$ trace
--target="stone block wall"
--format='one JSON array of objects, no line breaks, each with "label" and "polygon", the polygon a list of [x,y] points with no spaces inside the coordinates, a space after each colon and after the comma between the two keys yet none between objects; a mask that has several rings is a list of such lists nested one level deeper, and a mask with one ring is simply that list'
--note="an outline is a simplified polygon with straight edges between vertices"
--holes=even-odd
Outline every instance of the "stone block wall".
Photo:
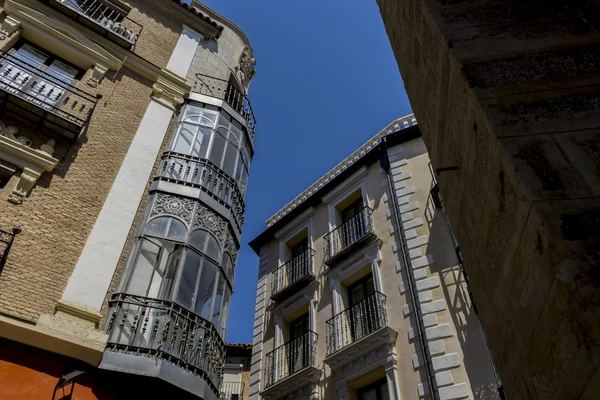
[{"label": "stone block wall", "polygon": [[434,168],[459,167],[456,171],[442,172],[437,179],[459,242],[488,339],[509,398],[558,399],[591,398],[598,390],[600,327],[600,283],[596,272],[600,258],[600,203],[598,192],[600,133],[600,36],[594,28],[594,2],[489,1],[407,0],[378,0],[383,20]]}]

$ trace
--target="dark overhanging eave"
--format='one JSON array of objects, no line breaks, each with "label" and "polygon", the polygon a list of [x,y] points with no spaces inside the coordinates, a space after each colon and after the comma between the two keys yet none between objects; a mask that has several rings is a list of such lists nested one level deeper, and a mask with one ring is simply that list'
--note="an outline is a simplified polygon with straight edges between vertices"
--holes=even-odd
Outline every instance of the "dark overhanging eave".
[{"label": "dark overhanging eave", "polygon": [[[263,245],[271,240],[276,232],[310,207],[315,207],[321,203],[321,198],[331,191],[347,178],[364,166],[370,165],[379,160],[381,150],[381,146],[376,146],[355,163],[349,167],[315,193],[293,210],[269,227],[248,243],[257,255],[260,256],[260,249]],[[385,135],[388,146],[392,146],[412,140],[421,136],[421,133],[418,125],[414,125],[398,131]]]}]

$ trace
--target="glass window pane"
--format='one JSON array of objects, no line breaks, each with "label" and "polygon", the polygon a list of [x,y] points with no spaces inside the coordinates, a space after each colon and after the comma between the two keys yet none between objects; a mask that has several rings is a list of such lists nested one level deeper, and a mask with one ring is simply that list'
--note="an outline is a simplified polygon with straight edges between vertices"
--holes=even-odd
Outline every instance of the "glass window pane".
[{"label": "glass window pane", "polygon": [[54,61],[46,70],[48,74],[64,83],[69,84],[71,83],[77,74],[77,70],[74,69],[59,61]]},{"label": "glass window pane", "polygon": [[218,266],[206,259],[203,259],[202,264],[202,271],[198,287],[196,304],[195,307],[195,313],[208,320],[211,306],[213,301],[213,295],[216,275]]},{"label": "glass window pane", "polygon": [[224,339],[225,338],[227,329],[227,325],[229,313],[231,298],[231,292],[228,286],[225,286],[225,292],[224,296],[223,303],[219,325],[219,331]]},{"label": "glass window pane", "polygon": [[170,224],[166,238],[171,240],[185,242],[186,240],[187,229],[185,225],[180,221],[176,219],[170,218]]},{"label": "glass window pane", "polygon": [[182,120],[185,121],[193,122],[197,123],[199,122],[199,118],[202,112],[202,108],[200,106],[193,104],[187,104],[185,107],[184,114]]},{"label": "glass window pane", "polygon": [[203,117],[201,121],[201,124],[212,127],[214,127],[216,124],[217,119],[218,115],[218,111],[215,109],[209,109],[205,108],[203,112]]},{"label": "glass window pane", "polygon": [[238,149],[234,146],[233,146],[231,142],[228,142],[227,145],[225,157],[223,162],[223,166],[222,168],[224,172],[231,176],[233,176],[237,158],[238,154]]},{"label": "glass window pane", "polygon": [[202,261],[202,257],[195,252],[187,250],[182,268],[180,281],[176,296],[177,303],[187,308],[192,309],[193,301],[198,275],[200,272],[200,268]]},{"label": "glass window pane", "polygon": [[167,217],[160,217],[154,219],[150,222],[148,224],[145,230],[145,234],[158,237],[164,237],[166,233],[168,224],[171,218]]},{"label": "glass window pane", "polygon": [[216,261],[220,261],[220,254],[221,252],[220,247],[218,243],[215,238],[211,235],[208,235],[208,238],[206,248],[204,252],[207,256]]},{"label": "glass window pane", "polygon": [[139,252],[133,266],[131,278],[127,286],[127,293],[144,296],[146,296],[155,266],[157,262],[160,250],[160,246],[146,239],[142,239]]},{"label": "glass window pane", "polygon": [[196,144],[193,149],[191,155],[195,157],[202,158],[207,158],[207,152],[210,141],[210,138],[212,133],[212,129],[204,127],[199,127],[199,131],[196,140]]},{"label": "glass window pane", "polygon": [[232,260],[228,252],[225,252],[223,256],[223,260],[222,265],[225,272],[230,282],[233,282],[233,265]]},{"label": "glass window pane", "polygon": [[174,143],[171,149],[171,151],[184,154],[189,154],[193,144],[195,134],[198,128],[192,125],[181,124]]},{"label": "glass window pane", "polygon": [[217,132],[214,136],[212,148],[210,154],[209,159],[220,168],[226,142],[222,135]]},{"label": "glass window pane", "polygon": [[21,61],[31,65],[37,68],[40,68],[48,58],[48,56],[29,45],[25,44],[15,53],[15,58]]},{"label": "glass window pane", "polygon": [[223,297],[224,293],[225,281],[224,277],[219,273],[219,281],[215,297],[214,303],[214,307],[212,316],[211,321],[216,328],[220,327],[219,326],[219,320],[221,313],[221,309]]},{"label": "glass window pane", "polygon": [[183,253],[183,245],[176,245],[173,251],[165,254],[166,258],[166,264],[163,277],[162,277],[158,294],[158,299],[168,300],[172,300],[173,288],[177,274],[177,272]]}]

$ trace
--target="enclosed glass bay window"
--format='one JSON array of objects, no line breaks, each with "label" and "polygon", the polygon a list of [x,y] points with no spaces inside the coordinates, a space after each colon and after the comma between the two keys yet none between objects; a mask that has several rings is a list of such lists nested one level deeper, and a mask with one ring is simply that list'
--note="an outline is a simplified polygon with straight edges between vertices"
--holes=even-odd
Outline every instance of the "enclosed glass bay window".
[{"label": "enclosed glass bay window", "polygon": [[189,103],[182,108],[171,139],[170,151],[177,153],[202,159],[207,159],[237,181],[241,192],[244,193],[247,183],[250,158],[248,148],[248,143],[241,124],[225,112],[213,106],[196,103]]},{"label": "enclosed glass bay window", "polygon": [[190,234],[184,223],[173,217],[162,216],[151,220],[136,239],[135,245],[130,254],[126,271],[120,285],[119,292],[155,299],[174,302],[212,323],[224,337],[226,329],[232,290],[233,262],[228,252],[224,252],[216,238],[209,232],[203,229],[194,229]]}]

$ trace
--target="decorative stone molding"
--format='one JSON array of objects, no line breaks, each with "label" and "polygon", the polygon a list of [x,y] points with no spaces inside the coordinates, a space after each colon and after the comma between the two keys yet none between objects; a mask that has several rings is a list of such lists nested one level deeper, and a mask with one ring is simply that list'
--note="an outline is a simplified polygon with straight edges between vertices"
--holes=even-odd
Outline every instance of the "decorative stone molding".
[{"label": "decorative stone molding", "polygon": [[74,304],[61,300],[59,300],[55,306],[55,315],[58,315],[70,320],[77,322],[83,325],[93,325],[94,328],[98,328],[102,318],[102,314],[92,311],[88,310],[78,305]]},{"label": "decorative stone molding", "polygon": [[[329,365],[331,369],[336,371],[339,380],[344,380],[351,379],[350,373],[356,373],[365,365],[375,364],[384,366],[396,359],[395,349],[394,345],[398,334],[397,331],[386,325],[385,327],[361,339],[326,357],[324,361]],[[343,386],[343,384],[337,386]]]},{"label": "decorative stone molding", "polygon": [[175,85],[173,81],[165,79],[161,76],[159,76],[153,86],[153,99],[171,110],[175,111],[179,105],[183,104],[185,98],[189,92],[187,89],[177,85]]},{"label": "decorative stone molding", "polygon": [[253,56],[253,50],[251,46],[246,45],[243,50],[240,56],[238,65],[236,68],[238,78],[241,83],[244,87],[246,92],[250,82],[256,73],[255,68],[256,64],[256,60]]},{"label": "decorative stone molding", "polygon": [[103,66],[99,64],[97,64],[90,70],[92,71],[90,76],[87,82],[88,85],[94,88],[96,88],[101,82],[108,70],[108,68]]},{"label": "decorative stone molding", "polygon": [[4,20],[0,26],[0,40],[4,40],[9,37],[14,33],[20,28],[20,22],[13,18],[9,16],[6,16]]},{"label": "decorative stone molding", "polygon": [[261,394],[264,400],[277,400],[287,398],[312,399],[315,391],[315,386],[318,382],[323,372],[318,368],[313,366],[309,366],[277,382],[264,390]]},{"label": "decorative stone molding", "polygon": [[194,200],[183,197],[176,196],[163,193],[158,193],[149,218],[151,218],[156,215],[169,215],[178,217],[189,224],[191,223],[193,213],[196,202]]},{"label": "decorative stone molding", "polygon": [[54,158],[48,152],[52,146],[50,146],[51,142],[43,146],[43,150],[35,150],[29,147],[30,143],[29,139],[23,140],[24,137],[14,137],[18,130],[16,127],[6,127],[0,121],[0,159],[14,165],[22,170],[19,181],[17,183],[15,188],[10,195],[8,200],[15,204],[21,204],[23,200],[30,192],[43,172],[51,172],[57,165],[59,160]]},{"label": "decorative stone molding", "polygon": [[271,226],[316,193],[332,180],[363,157],[369,152],[378,146],[383,136],[418,124],[412,113],[410,115],[400,118],[392,122],[376,135],[318,180],[300,194],[266,221],[267,228]]},{"label": "decorative stone molding", "polygon": [[319,281],[313,281],[308,285],[287,301],[272,303],[267,309],[272,312],[274,318],[282,318],[297,310],[301,307],[308,304],[310,306],[311,303],[315,301],[316,295],[318,293]]}]

